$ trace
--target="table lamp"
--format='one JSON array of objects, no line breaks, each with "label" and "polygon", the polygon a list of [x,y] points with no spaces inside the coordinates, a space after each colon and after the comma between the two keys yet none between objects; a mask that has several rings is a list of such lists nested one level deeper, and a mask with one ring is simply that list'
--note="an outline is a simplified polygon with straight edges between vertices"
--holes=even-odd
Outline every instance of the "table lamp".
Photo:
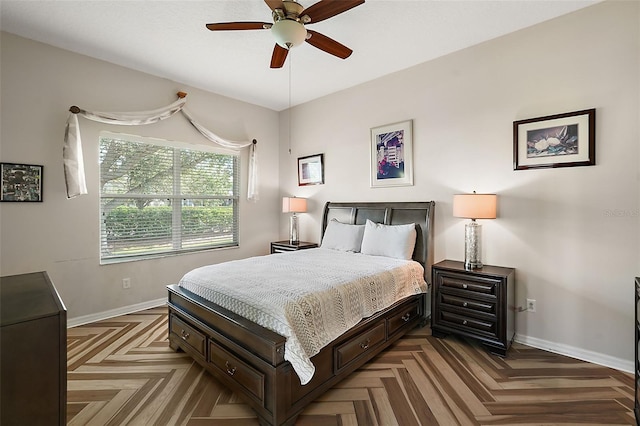
[{"label": "table lamp", "polygon": [[297,213],[305,213],[307,210],[307,201],[305,198],[291,197],[283,197],[282,209],[283,213],[292,213],[290,220],[290,227],[289,240],[291,244],[295,244],[299,243],[298,220]]},{"label": "table lamp", "polygon": [[469,270],[474,269],[479,269],[483,267],[481,259],[481,247],[482,243],[481,226],[475,219],[496,219],[496,214],[497,196],[494,194],[476,194],[475,191],[471,194],[455,194],[453,200],[453,216],[456,217],[472,219],[465,226],[465,268]]}]

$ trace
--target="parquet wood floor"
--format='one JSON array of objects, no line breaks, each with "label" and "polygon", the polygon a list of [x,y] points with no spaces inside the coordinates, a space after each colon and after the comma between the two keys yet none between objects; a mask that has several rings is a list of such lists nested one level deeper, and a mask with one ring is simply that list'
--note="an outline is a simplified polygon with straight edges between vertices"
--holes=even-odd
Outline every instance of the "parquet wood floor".
[{"label": "parquet wood floor", "polygon": [[[432,337],[428,326],[411,332],[387,350],[312,403],[298,419],[297,425],[380,425],[606,425],[636,424],[633,416],[634,378],[629,374],[514,343],[505,359],[487,353],[476,343],[452,336],[442,339]],[[169,348],[167,338],[167,308],[161,307],[74,328],[68,329],[68,425],[162,425],[215,426],[258,425],[257,420],[251,409],[183,353],[175,353]]]}]

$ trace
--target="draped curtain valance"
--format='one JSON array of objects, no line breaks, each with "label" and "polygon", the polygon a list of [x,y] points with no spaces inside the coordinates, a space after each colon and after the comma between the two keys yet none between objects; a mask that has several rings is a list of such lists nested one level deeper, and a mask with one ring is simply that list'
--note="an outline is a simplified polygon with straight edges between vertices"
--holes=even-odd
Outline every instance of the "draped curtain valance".
[{"label": "draped curtain valance", "polygon": [[71,113],[68,118],[66,126],[63,150],[64,169],[67,193],[67,197],[71,198],[88,193],[86,184],[79,123],[77,116],[81,115],[87,119],[108,124],[125,125],[143,125],[152,124],[170,117],[179,112],[208,140],[222,147],[238,152],[245,147],[249,147],[248,188],[247,193],[247,199],[251,201],[258,201],[257,168],[257,162],[256,141],[246,142],[229,141],[216,135],[197,122],[191,114],[185,109],[186,99],[186,93],[178,92],[179,99],[167,106],[153,110],[136,112],[102,112],[88,111],[75,106],[70,107]]}]

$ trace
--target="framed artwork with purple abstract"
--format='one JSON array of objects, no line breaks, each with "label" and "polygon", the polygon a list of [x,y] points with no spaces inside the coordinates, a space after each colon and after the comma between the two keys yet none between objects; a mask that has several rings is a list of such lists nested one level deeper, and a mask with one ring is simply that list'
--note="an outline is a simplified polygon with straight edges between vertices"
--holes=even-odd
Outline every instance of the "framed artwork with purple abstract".
[{"label": "framed artwork with purple abstract", "polygon": [[413,184],[412,145],[412,120],[376,127],[371,129],[371,140],[370,144],[371,162],[371,187],[409,186]]},{"label": "framed artwork with purple abstract", "polygon": [[513,140],[514,170],[523,170],[541,168],[551,168],[595,165],[595,109],[584,110],[517,121],[513,121]]}]

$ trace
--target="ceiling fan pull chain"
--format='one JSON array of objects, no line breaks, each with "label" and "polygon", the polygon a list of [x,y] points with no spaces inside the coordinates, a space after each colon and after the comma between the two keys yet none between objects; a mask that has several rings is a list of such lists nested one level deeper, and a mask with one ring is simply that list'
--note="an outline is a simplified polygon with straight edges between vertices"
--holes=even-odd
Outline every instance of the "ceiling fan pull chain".
[{"label": "ceiling fan pull chain", "polygon": [[291,90],[292,84],[291,79],[292,57],[292,55],[290,55],[288,67],[289,76],[288,87],[288,128],[289,126],[288,135],[288,151],[290,156],[292,152],[291,147],[291,136],[292,122],[291,117],[292,113],[291,106],[291,97],[292,99]]}]

